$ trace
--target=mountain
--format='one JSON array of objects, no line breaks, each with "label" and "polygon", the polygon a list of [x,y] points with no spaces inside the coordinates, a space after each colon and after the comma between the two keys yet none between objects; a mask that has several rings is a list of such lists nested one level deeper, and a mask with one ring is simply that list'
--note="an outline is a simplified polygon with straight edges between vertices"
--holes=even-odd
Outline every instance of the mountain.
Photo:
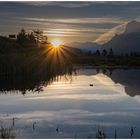
[{"label": "mountain", "polygon": [[101,49],[101,45],[95,44],[97,43],[89,42],[70,42],[72,43],[68,43],[67,46],[68,46],[82,50],[84,52],[89,52],[87,51],[95,52],[96,50],[100,50]]},{"label": "mountain", "polygon": [[105,74],[108,76],[116,83],[119,83],[124,86],[125,90],[125,91],[128,95],[133,97],[139,95],[140,95],[140,88],[139,84],[140,74],[138,69],[122,70],[123,69],[119,70],[114,70],[111,72],[111,76],[109,72]]},{"label": "mountain", "polygon": [[118,35],[116,34],[111,40],[104,44],[103,43],[103,48],[108,50],[108,49],[112,48],[114,50],[115,54],[124,54],[134,52],[140,53],[140,22],[134,21],[129,22],[126,26],[125,30],[122,34]]},{"label": "mountain", "polygon": [[140,22],[138,22],[134,20],[134,21],[129,22],[127,25],[124,33],[127,34],[132,33],[136,32],[134,33],[138,32],[136,33],[140,32]]}]

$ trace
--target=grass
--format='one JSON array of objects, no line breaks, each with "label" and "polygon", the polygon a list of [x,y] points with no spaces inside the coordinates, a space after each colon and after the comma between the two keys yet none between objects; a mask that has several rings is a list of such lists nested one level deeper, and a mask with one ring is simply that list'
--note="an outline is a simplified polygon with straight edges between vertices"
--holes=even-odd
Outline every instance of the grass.
[{"label": "grass", "polygon": [[95,138],[98,139],[105,139],[107,137],[106,133],[102,130],[98,130],[96,133]]},{"label": "grass", "polygon": [[139,67],[140,65],[140,58],[139,56],[135,57],[129,56],[128,57],[124,56],[117,56],[111,57],[105,56],[107,57],[102,56],[98,56],[92,55],[94,56],[80,56],[76,58],[74,64],[77,65],[89,66],[100,67],[109,67],[113,68],[120,67]]},{"label": "grass", "polygon": [[0,138],[3,139],[14,139],[15,137],[15,133],[14,133],[12,128],[10,127],[7,128],[3,126],[1,126],[0,133]]}]

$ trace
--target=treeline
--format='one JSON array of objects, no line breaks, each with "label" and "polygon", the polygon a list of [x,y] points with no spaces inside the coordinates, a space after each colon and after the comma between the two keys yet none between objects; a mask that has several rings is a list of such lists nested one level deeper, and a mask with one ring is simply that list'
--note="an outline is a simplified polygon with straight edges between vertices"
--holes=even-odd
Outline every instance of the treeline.
[{"label": "treeline", "polygon": [[129,54],[125,53],[127,54],[123,55],[125,54],[115,55],[115,53],[112,48],[111,49],[107,51],[106,49],[101,50],[97,50],[96,52],[87,51],[89,52],[82,52],[81,55],[78,56],[75,62],[75,63],[79,65],[89,65],[103,67],[117,67],[115,68],[120,67],[118,68],[125,67],[139,67],[140,65],[140,54],[136,52],[132,52]]},{"label": "treeline", "polygon": [[16,35],[9,35],[9,37],[0,36],[0,54],[4,53],[8,54],[7,53],[19,52],[25,49],[36,48],[34,47],[39,47],[40,44],[49,44],[48,39],[49,38],[42,33],[44,32],[38,29],[33,31],[29,33],[26,33],[25,29],[21,29],[21,31]]},{"label": "treeline", "polygon": [[105,56],[112,57],[119,56],[130,57],[128,56],[140,57],[140,53],[138,52],[132,51],[129,53],[123,53],[123,52],[120,54],[116,54],[116,52],[111,48],[108,50],[104,49],[100,50],[96,50],[95,52],[90,51],[82,53],[89,56],[93,56],[91,55],[96,56]]},{"label": "treeline", "polygon": [[21,75],[19,76],[26,75],[31,75],[36,74],[36,75],[44,73],[49,73],[47,74],[53,73],[53,75],[55,75],[65,71],[68,67],[71,67],[71,62],[72,56],[70,51],[65,49],[66,48],[61,47],[61,55],[59,50],[54,49],[54,48],[48,40],[48,37],[43,34],[43,31],[37,29],[29,33],[28,33],[23,29],[18,33],[16,38],[10,38],[1,36],[0,39],[0,75]]}]

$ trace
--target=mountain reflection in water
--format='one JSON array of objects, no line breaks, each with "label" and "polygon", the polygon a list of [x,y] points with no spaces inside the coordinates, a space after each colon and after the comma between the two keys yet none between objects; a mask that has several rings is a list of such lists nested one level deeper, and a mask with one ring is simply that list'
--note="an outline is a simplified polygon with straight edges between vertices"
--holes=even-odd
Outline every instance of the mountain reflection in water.
[{"label": "mountain reflection in water", "polygon": [[140,95],[140,70],[138,69],[119,69],[115,70],[108,70],[105,74],[111,78],[115,83],[119,83],[124,86],[125,90],[128,95],[134,97],[132,96]]},{"label": "mountain reflection in water", "polygon": [[[65,75],[68,79],[70,78],[77,73],[78,75],[81,74],[82,74],[82,70],[78,71],[75,70],[71,67],[69,67],[69,68],[61,70],[61,72],[54,73],[50,73],[48,74],[47,72],[44,74],[37,76],[32,75],[28,76],[10,76],[12,77],[6,76],[0,76],[0,91],[5,92],[5,93],[9,91],[21,91],[23,95],[24,93],[25,95],[26,91],[39,92],[43,91],[43,87],[46,86],[54,81],[58,81],[61,77]],[[99,73],[102,73],[106,75],[112,79],[115,83],[119,83],[124,86],[125,91],[128,95],[134,97],[132,96],[140,95],[140,70],[138,69],[91,69],[87,70],[86,68],[86,72],[84,69],[84,74],[91,75],[95,75]]]}]

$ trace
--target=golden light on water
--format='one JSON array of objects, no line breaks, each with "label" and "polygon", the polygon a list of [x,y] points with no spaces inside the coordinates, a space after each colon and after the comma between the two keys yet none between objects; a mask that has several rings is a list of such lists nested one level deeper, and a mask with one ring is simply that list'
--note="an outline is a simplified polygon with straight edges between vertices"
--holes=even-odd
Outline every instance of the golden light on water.
[{"label": "golden light on water", "polygon": [[60,40],[56,39],[52,41],[52,45],[57,48],[58,46],[59,48],[62,44],[62,42]]}]

